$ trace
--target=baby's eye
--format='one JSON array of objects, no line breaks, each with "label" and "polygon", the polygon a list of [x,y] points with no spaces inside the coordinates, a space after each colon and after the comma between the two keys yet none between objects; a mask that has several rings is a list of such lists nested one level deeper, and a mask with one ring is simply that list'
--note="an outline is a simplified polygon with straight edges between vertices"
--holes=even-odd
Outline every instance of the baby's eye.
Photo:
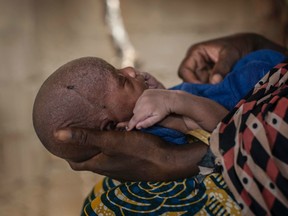
[{"label": "baby's eye", "polygon": [[120,76],[120,83],[123,87],[124,86],[127,80],[128,79],[124,76]]},{"label": "baby's eye", "polygon": [[105,124],[104,131],[108,131],[115,130],[116,126],[116,123],[111,121],[112,122],[108,122],[106,125]]},{"label": "baby's eye", "polygon": [[124,86],[127,80],[127,77],[120,73],[118,75],[118,82],[120,86]]}]

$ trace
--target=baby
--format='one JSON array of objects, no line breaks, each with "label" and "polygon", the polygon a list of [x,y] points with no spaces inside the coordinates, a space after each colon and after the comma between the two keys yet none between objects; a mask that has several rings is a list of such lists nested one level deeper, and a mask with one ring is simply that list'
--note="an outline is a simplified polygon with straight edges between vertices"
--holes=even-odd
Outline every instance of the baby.
[{"label": "baby", "polygon": [[[61,158],[61,151],[66,151],[66,148],[55,143],[54,132],[59,129],[69,127],[74,127],[90,129],[102,131],[113,130],[122,130],[121,126],[125,127],[124,122],[129,122],[133,115],[133,109],[138,99],[146,89],[164,89],[164,86],[148,73],[138,71],[131,67],[121,69],[117,69],[100,58],[92,57],[84,57],[67,63],[55,71],[42,85],[36,97],[33,109],[33,122],[35,130],[40,140],[47,149]],[[233,71],[229,73],[221,83],[216,85],[183,83],[170,89],[185,91],[199,96],[203,96],[211,99],[214,104],[220,104],[230,110],[240,100],[271,67],[283,60],[281,55],[274,52],[267,56],[267,51],[264,57],[259,53],[255,52],[238,62]],[[165,137],[171,134],[176,135],[177,141],[182,136],[180,143],[185,143],[185,135],[178,131],[186,132],[186,131],[200,127],[192,123],[194,121],[183,115],[164,119],[160,124],[165,127],[148,128],[146,132]],[[263,67],[258,66],[256,70],[253,64],[253,75],[250,70],[251,62],[257,58],[257,66],[260,60],[264,59],[262,63]],[[178,130],[174,131],[167,129],[167,128],[172,128]],[[209,113],[207,113],[207,121],[209,121]],[[240,82],[241,79],[249,82]],[[57,144],[57,153],[55,149]],[[81,148],[76,145],[75,148]],[[191,120],[192,124],[188,124]]]},{"label": "baby", "polygon": [[33,122],[35,130],[42,144],[51,152],[61,157],[62,151],[66,151],[64,147],[59,146],[55,146],[54,132],[60,128],[73,127],[83,128],[104,131],[122,129],[116,127],[117,123],[129,121],[133,114],[133,109],[137,100],[144,90],[151,88],[164,88],[164,86],[153,77],[146,73],[141,73],[130,67],[120,69],[116,69],[105,61],[99,58],[93,57],[86,57],[71,61],[61,67],[52,74],[42,85],[35,99],[33,110]]}]

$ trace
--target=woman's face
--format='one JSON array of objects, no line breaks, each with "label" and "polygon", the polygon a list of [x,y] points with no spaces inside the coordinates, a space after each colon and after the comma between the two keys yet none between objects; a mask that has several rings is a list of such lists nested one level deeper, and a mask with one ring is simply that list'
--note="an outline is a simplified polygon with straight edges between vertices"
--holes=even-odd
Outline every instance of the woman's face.
[{"label": "woman's face", "polygon": [[122,122],[129,121],[133,114],[133,110],[136,102],[144,90],[148,89],[149,86],[145,79],[145,73],[141,73],[137,71],[131,67],[127,67],[122,69],[116,69],[108,82],[110,84],[107,87],[108,90],[104,97],[104,104],[105,108],[103,112],[100,128],[102,130],[115,130],[117,123]]}]

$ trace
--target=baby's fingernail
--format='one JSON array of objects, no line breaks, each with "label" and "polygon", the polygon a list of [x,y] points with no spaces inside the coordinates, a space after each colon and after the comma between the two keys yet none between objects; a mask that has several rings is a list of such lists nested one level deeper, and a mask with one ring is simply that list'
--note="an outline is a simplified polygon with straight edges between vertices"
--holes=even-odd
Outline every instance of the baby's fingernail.
[{"label": "baby's fingernail", "polygon": [[129,129],[129,127],[127,126],[125,128],[127,132]]},{"label": "baby's fingernail", "polygon": [[219,74],[214,74],[211,79],[211,83],[214,84],[216,84],[222,81],[223,79],[221,75]]},{"label": "baby's fingernail", "polygon": [[59,130],[55,132],[54,135],[56,139],[60,141],[64,141],[68,140],[72,138],[72,134],[70,130]]}]

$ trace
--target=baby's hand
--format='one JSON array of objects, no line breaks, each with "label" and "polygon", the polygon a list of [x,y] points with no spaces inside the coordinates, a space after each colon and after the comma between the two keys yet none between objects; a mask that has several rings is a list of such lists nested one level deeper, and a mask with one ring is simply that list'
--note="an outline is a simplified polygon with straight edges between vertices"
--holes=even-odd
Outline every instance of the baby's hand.
[{"label": "baby's hand", "polygon": [[144,91],[137,101],[133,111],[134,115],[131,119],[128,124],[128,129],[126,130],[131,130],[135,127],[138,129],[150,127],[163,119],[171,113],[171,108],[173,104],[173,91],[161,89],[149,89]]}]

